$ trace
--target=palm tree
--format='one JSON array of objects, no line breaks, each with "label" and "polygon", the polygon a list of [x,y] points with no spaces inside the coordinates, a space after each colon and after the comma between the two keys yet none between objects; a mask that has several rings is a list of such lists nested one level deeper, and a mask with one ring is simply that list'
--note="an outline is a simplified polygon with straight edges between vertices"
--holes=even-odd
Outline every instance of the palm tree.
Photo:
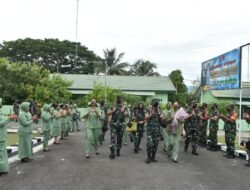
[{"label": "palm tree", "polygon": [[122,62],[121,64],[121,61],[124,55],[124,53],[120,53],[117,57],[116,48],[112,48],[114,49],[107,49],[103,50],[104,52],[104,57],[103,62],[96,65],[96,73],[101,73],[99,72],[105,73],[105,62],[107,65],[107,74],[110,75],[126,75],[127,73],[126,68],[130,65],[126,62]]},{"label": "palm tree", "polygon": [[159,76],[161,75],[153,70],[157,68],[157,65],[155,63],[151,63],[150,61],[139,60],[135,62],[131,67],[132,67],[130,71],[132,75],[139,76]]}]

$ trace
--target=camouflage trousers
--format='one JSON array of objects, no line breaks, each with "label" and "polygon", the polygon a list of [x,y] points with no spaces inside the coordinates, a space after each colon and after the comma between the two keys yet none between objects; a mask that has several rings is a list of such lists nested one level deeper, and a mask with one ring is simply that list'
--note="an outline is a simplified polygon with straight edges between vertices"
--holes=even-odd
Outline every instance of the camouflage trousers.
[{"label": "camouflage trousers", "polygon": [[144,129],[144,125],[137,125],[137,130],[134,134],[133,132],[134,136],[134,149],[137,149],[138,150],[140,146],[141,140],[143,136]]},{"label": "camouflage trousers", "polygon": [[147,132],[147,153],[149,158],[154,158],[156,154],[158,147],[158,146],[160,139],[160,133],[159,129],[155,129],[150,132]]},{"label": "camouflage trousers", "polygon": [[225,142],[227,146],[227,153],[233,154],[235,149],[235,142],[236,132],[225,131]]},{"label": "camouflage trousers", "polygon": [[123,138],[124,129],[124,125],[123,123],[119,123],[117,124],[111,124],[110,130],[111,140],[111,146],[110,144],[111,151],[120,150],[122,146]]},{"label": "camouflage trousers", "polygon": [[210,125],[209,130],[209,139],[211,142],[211,147],[216,147],[217,145],[217,138],[218,126],[216,125]]},{"label": "camouflage trousers", "polygon": [[191,142],[192,147],[193,151],[196,151],[197,147],[198,136],[198,132],[197,129],[196,129],[190,128],[192,129],[188,129],[187,132],[185,143],[185,147],[187,150],[190,143]]},{"label": "camouflage trousers", "polygon": [[205,123],[201,123],[199,127],[199,142],[200,144],[205,146],[207,143],[207,122]]}]

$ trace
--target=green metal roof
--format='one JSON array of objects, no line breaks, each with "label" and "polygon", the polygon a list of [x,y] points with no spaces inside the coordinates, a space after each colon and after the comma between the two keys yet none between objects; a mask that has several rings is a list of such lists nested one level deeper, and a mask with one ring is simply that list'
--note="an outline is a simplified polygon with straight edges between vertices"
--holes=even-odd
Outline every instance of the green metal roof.
[{"label": "green metal roof", "polygon": [[[147,92],[164,91],[170,92],[171,91],[175,91],[175,88],[170,78],[166,76],[155,77],[141,76],[107,76],[107,86],[125,91],[143,91]],[[61,74],[62,77],[67,80],[73,81],[73,83],[69,90],[89,90],[93,89],[95,83],[100,83],[104,85],[105,85],[105,76],[96,75],[92,75],[70,74]]]}]

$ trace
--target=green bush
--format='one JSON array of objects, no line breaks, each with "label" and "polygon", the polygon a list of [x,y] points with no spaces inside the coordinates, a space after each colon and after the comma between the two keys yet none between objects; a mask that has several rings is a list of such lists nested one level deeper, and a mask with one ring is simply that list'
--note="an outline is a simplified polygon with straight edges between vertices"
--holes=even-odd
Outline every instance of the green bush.
[{"label": "green bush", "polygon": [[39,103],[59,101],[57,102],[66,102],[70,100],[71,94],[67,89],[71,84],[71,82],[65,80],[60,76],[55,75],[55,76],[50,77],[50,72],[42,67],[32,63],[13,63],[4,58],[0,58],[0,96],[3,98],[4,104],[9,104],[9,105],[13,104],[15,100],[24,101],[29,101],[34,99],[38,101]]}]

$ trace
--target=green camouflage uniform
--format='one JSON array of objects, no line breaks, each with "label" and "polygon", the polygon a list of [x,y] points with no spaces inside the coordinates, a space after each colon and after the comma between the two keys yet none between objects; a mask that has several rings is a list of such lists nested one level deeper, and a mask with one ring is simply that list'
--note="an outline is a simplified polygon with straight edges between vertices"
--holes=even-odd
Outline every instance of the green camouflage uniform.
[{"label": "green camouflage uniform", "polygon": [[135,117],[137,124],[137,131],[133,134],[135,134],[134,137],[134,151],[137,152],[138,152],[138,151],[140,147],[141,140],[143,136],[144,128],[144,124],[145,123],[139,124],[138,122],[144,121],[142,122],[144,122],[145,118],[145,113],[144,109],[140,110],[137,110],[135,114]]},{"label": "green camouflage uniform", "polygon": [[147,136],[147,151],[148,161],[155,161],[155,157],[157,150],[160,138],[160,115],[159,113],[155,113],[153,112],[153,108],[152,108],[147,111],[147,114],[153,114],[149,120],[147,122],[147,130],[146,128]]},{"label": "green camouflage uniform", "polygon": [[[199,123],[200,123],[199,126],[199,141],[200,145],[205,146],[206,146],[207,142],[207,130],[208,122],[208,118],[200,118]],[[201,115],[199,116],[205,117],[207,113],[206,114],[206,110],[204,110],[200,113]]]},{"label": "green camouflage uniform", "polygon": [[192,153],[197,154],[196,150],[197,150],[198,132],[198,109],[189,108],[188,113],[191,114],[193,113],[195,115],[193,115],[189,118],[186,121],[186,129],[187,131],[185,143],[185,149],[184,149],[186,152],[191,141],[192,149]]},{"label": "green camouflage uniform", "polygon": [[110,128],[111,142],[110,149],[111,153],[109,157],[111,158],[109,159],[114,159],[115,157],[115,150],[117,156],[120,156],[120,150],[122,147],[123,137],[125,122],[125,112],[127,112],[127,107],[122,113],[122,104],[116,104],[115,106],[115,110],[112,114],[112,120],[111,118]]},{"label": "green camouflage uniform", "polygon": [[210,119],[209,128],[209,139],[211,143],[210,145],[210,149],[212,150],[216,150],[217,144],[217,137],[218,127],[219,119],[218,117],[219,113],[217,109],[216,109],[212,111],[211,117],[217,117],[217,119],[213,120]]},{"label": "green camouflage uniform", "polygon": [[[225,122],[224,126],[225,132],[225,140],[227,147],[227,156],[232,157],[234,157],[235,144],[236,130],[236,122],[231,122],[226,120],[223,122]],[[225,117],[231,118],[232,115],[236,113],[234,112],[230,113]]]}]

